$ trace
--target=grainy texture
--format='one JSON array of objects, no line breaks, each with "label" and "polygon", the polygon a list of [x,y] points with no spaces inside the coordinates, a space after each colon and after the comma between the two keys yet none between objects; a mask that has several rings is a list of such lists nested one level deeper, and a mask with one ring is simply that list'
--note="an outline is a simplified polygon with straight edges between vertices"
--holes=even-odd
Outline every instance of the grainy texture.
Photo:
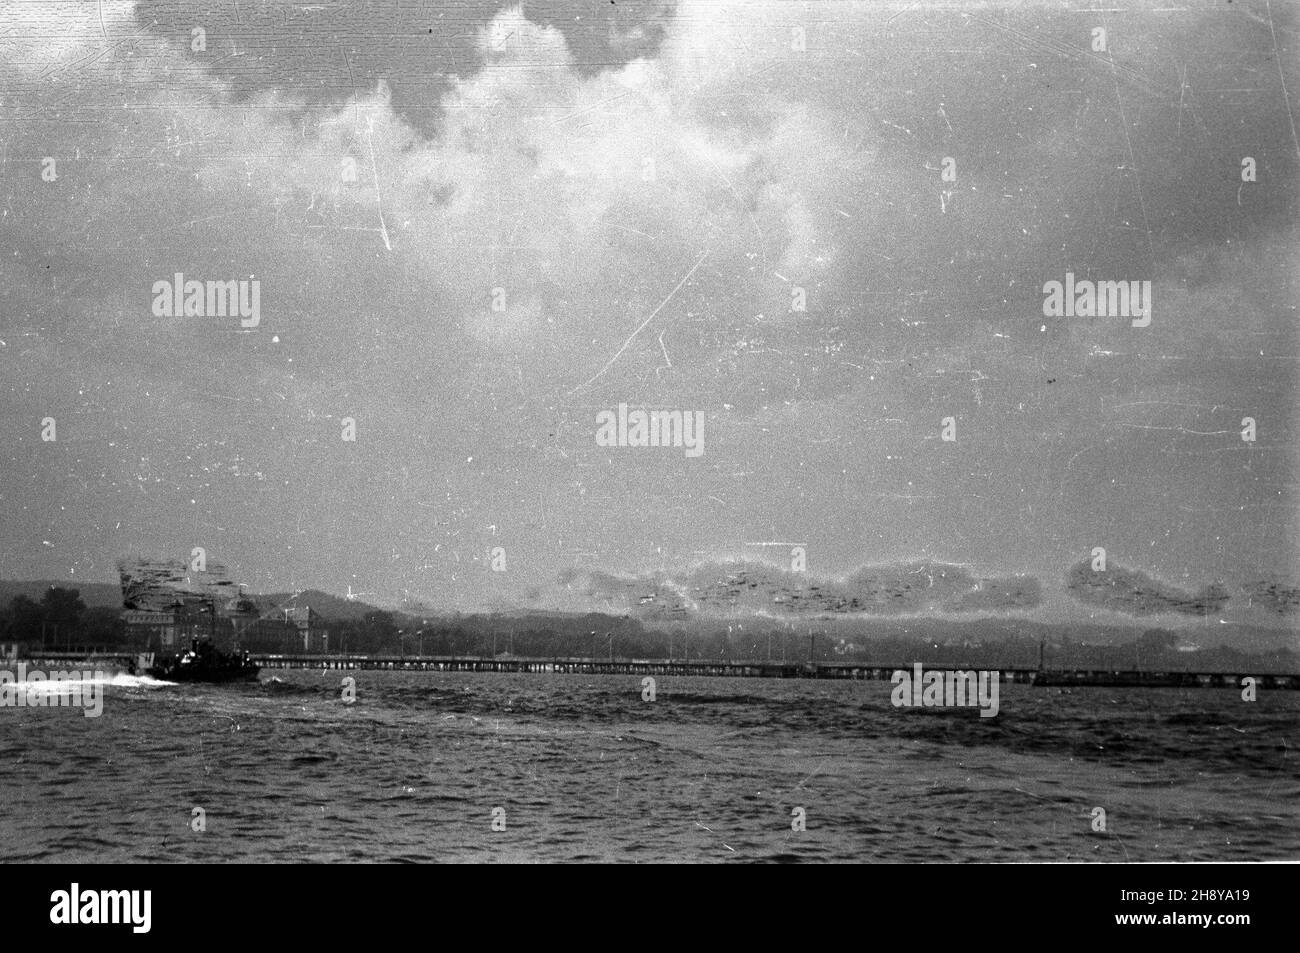
[{"label": "grainy texture", "polygon": [[[1279,800],[1294,793],[1295,703],[1250,676],[1300,676],[1296,236],[1300,149],[1294,114],[1300,5],[1269,0],[1124,3],[737,0],[482,2],[387,0],[0,0],[0,609],[0,735],[4,748],[0,825],[20,826],[18,857],[61,857],[71,824],[102,825],[85,859],[384,857],[606,859],[748,858],[920,859],[953,836],[948,859],[1300,859],[1300,841]],[[999,669],[1080,668],[1093,683],[1159,681],[1164,671],[1232,675],[1235,688],[1176,692],[1008,687],[1000,705],[949,713],[955,693],[905,707],[883,685],[727,684],[705,705],[680,686],[581,680],[375,674],[371,689],[266,667],[260,686],[159,688],[140,673],[258,675],[241,653],[783,659],[788,663],[956,666],[996,687]],[[19,706],[13,672],[63,671],[87,692],[104,685],[108,652],[133,672],[82,712]],[[445,800],[459,820],[433,837],[406,828],[407,813]],[[114,769],[92,784],[50,767],[81,746]],[[801,831],[786,794],[815,767],[822,800]],[[137,822],[170,836],[131,846],[105,831],[142,797]],[[701,778],[713,753],[736,769],[724,793]],[[499,803],[511,803],[509,834],[473,826]],[[622,719],[645,719],[649,740],[610,740]],[[497,710],[514,691],[535,714],[521,721]],[[406,761],[438,751],[450,776]],[[506,722],[500,733],[463,724],[467,715]],[[195,809],[212,812],[210,833],[187,827]],[[367,763],[331,761],[362,742]],[[212,734],[226,715],[244,730]]]}]

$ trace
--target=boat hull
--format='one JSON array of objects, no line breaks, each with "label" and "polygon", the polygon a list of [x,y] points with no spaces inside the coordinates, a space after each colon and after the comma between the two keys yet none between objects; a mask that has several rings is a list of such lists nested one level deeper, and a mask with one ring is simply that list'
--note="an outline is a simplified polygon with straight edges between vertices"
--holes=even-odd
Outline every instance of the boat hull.
[{"label": "boat hull", "polygon": [[217,650],[209,643],[201,643],[195,638],[191,651],[155,658],[153,663],[145,669],[148,675],[159,680],[174,682],[195,683],[223,683],[256,681],[260,670],[259,666],[251,662],[247,654],[228,654]]},{"label": "boat hull", "polygon": [[146,671],[150,677],[163,681],[183,683],[212,683],[253,682],[258,680],[260,667],[256,665],[218,666],[204,666],[173,664],[163,664],[150,667]]}]

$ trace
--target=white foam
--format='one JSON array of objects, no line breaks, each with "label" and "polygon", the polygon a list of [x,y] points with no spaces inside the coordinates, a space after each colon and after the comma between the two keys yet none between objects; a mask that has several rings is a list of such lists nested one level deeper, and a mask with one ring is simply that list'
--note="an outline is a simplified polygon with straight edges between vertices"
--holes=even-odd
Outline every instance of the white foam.
[{"label": "white foam", "polygon": [[150,688],[166,686],[173,683],[158,680],[148,676],[130,675],[122,671],[93,678],[67,681],[33,680],[9,684],[11,692],[13,685],[21,685],[24,692],[50,695],[55,694],[68,694],[76,687],[93,685],[132,688]]},{"label": "white foam", "polygon": [[171,685],[171,683],[148,676],[133,675],[118,672],[114,674],[104,682],[108,684],[119,687],[150,688]]}]

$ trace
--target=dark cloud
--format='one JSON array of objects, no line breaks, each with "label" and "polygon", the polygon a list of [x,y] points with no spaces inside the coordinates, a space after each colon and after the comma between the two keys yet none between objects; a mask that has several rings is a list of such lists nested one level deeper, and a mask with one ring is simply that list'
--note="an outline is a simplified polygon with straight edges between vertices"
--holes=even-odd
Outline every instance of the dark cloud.
[{"label": "dark cloud", "polygon": [[1287,585],[1276,581],[1256,581],[1242,586],[1243,597],[1251,606],[1259,606],[1278,616],[1292,616],[1300,611],[1300,587]]},{"label": "dark cloud", "polygon": [[578,588],[597,601],[606,601],[660,622],[695,615],[768,615],[805,618],[829,616],[976,613],[1031,609],[1041,604],[1039,581],[1026,577],[991,579],[978,578],[965,567],[926,561],[884,566],[864,566],[842,578],[821,577],[762,562],[705,563],[683,573],[654,573],[623,577],[605,572],[568,572],[561,577],[562,584]]},{"label": "dark cloud", "polygon": [[1210,584],[1195,593],[1164,584],[1143,571],[1124,568],[1110,561],[1104,571],[1093,571],[1091,560],[1084,560],[1071,568],[1067,575],[1066,587],[1071,596],[1088,605],[1129,615],[1142,616],[1164,613],[1201,616],[1222,612],[1230,596],[1225,586],[1217,583]]}]

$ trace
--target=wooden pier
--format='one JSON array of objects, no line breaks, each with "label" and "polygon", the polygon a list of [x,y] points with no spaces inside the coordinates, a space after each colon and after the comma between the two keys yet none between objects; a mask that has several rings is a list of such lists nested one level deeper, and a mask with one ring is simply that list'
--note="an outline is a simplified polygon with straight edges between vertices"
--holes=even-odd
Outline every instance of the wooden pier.
[{"label": "wooden pier", "polygon": [[[886,666],[835,662],[796,663],[753,660],[628,660],[624,659],[408,656],[264,655],[252,658],[265,669],[312,669],[627,675],[856,680],[890,680],[898,669],[912,673],[912,664]],[[1258,689],[1300,689],[1300,675],[1276,674],[1082,670],[1045,671],[1034,668],[998,669],[1002,682],[1057,687],[1217,687],[1240,688],[1243,677],[1255,677]],[[969,666],[924,664],[925,671],[972,670]]]},{"label": "wooden pier", "polygon": [[[756,660],[670,660],[570,658],[553,658],[361,655],[284,655],[262,654],[249,657],[264,670],[352,670],[717,677],[854,680],[890,680],[896,670],[912,673],[913,663],[886,666],[835,662],[779,662]],[[1300,675],[1244,672],[1237,673],[1172,671],[1046,670],[1035,668],[999,668],[1001,681],[1050,687],[1100,687],[1241,688],[1243,678],[1252,676],[1258,689],[1300,689]],[[101,667],[125,670],[138,657],[132,653],[92,653],[37,651],[21,659],[1,660],[0,665],[11,666],[21,660],[30,668],[53,669]],[[978,670],[970,665],[925,663],[924,671]]]}]

